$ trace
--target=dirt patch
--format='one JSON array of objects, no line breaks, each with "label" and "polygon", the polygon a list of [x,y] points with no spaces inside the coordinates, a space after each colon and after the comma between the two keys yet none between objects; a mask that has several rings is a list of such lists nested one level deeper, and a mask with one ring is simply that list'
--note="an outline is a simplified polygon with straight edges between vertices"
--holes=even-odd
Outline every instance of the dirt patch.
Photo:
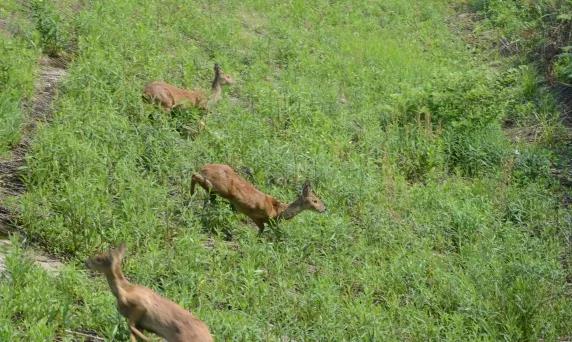
[{"label": "dirt patch", "polygon": [[5,206],[4,199],[9,196],[17,196],[21,194],[25,191],[25,186],[22,181],[21,176],[21,171],[25,165],[25,156],[29,150],[31,138],[38,123],[48,121],[51,116],[52,102],[56,94],[58,86],[62,78],[66,75],[65,64],[62,60],[43,56],[39,61],[40,67],[39,76],[35,88],[35,95],[32,100],[23,105],[27,115],[26,122],[22,130],[22,138],[18,145],[13,148],[8,159],[0,160],[0,230],[10,230],[14,225],[13,215],[11,215],[11,210]]},{"label": "dirt patch", "polygon": [[510,125],[506,125],[502,128],[505,135],[508,139],[514,143],[526,142],[527,143],[532,143],[538,140],[538,138],[541,133],[541,128],[533,126],[521,127],[511,127]]},{"label": "dirt patch", "polygon": [[9,241],[5,239],[6,238],[1,235],[0,236],[0,275],[6,271],[6,260],[5,256],[7,253],[10,246],[10,245]]},{"label": "dirt patch", "polygon": [[[57,276],[61,270],[63,268],[64,264],[55,258],[42,253],[36,250],[27,250],[25,254],[26,258],[33,261],[37,265],[44,269],[47,273],[52,275]],[[0,235],[0,275],[6,271],[6,256],[13,247],[10,241],[7,236]]]},{"label": "dirt patch", "polygon": [[[93,342],[105,341],[105,339],[97,336],[95,332],[82,330],[80,331],[65,330],[66,336],[67,337],[71,337],[72,341],[76,341]],[[60,338],[56,338],[56,341],[65,341],[68,339]]]},{"label": "dirt patch", "polygon": [[[0,161],[0,233],[7,234],[17,231],[17,214],[14,210],[6,205],[6,199],[16,197],[25,192],[25,186],[21,177],[21,172],[25,165],[25,157],[29,150],[31,139],[39,122],[45,122],[50,119],[52,112],[52,102],[57,93],[58,86],[66,73],[66,64],[62,59],[43,56],[39,61],[40,68],[39,75],[35,87],[34,97],[27,103],[23,104],[24,110],[27,114],[25,125],[22,129],[22,139],[11,151],[8,158]],[[50,273],[56,273],[63,265],[60,261],[37,251],[29,252],[29,257],[37,264]],[[5,269],[3,252],[0,248],[0,272]],[[10,242],[5,238],[0,240],[5,249],[9,247]]]}]

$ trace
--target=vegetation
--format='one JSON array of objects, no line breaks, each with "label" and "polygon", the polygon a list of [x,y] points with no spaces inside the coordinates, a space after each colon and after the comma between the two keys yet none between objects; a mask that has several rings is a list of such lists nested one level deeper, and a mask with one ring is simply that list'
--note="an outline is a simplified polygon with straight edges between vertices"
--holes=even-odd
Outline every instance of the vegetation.
[{"label": "vegetation", "polygon": [[[572,333],[572,303],[569,283],[571,212],[560,204],[561,184],[551,175],[560,128],[555,100],[540,85],[535,69],[498,56],[485,56],[445,24],[454,13],[446,1],[341,1],[241,2],[123,0],[110,2],[65,2],[77,12],[51,21],[63,38],[45,41],[56,50],[78,45],[49,125],[42,126],[36,134],[24,176],[28,191],[18,202],[20,224],[33,242],[70,261],[62,275],[53,278],[21,259],[18,248],[8,261],[9,275],[0,281],[0,340],[72,338],[66,330],[92,331],[111,340],[125,340],[129,333],[102,278],[95,280],[83,270],[86,257],[122,240],[129,246],[123,269],[130,281],[148,286],[195,312],[220,340],[439,340],[554,340]],[[327,215],[302,214],[259,237],[254,226],[223,202],[203,209],[202,192],[190,197],[190,174],[211,161],[250,168],[257,188],[288,201],[308,178],[329,209]],[[211,113],[185,109],[169,114],[141,100],[144,83],[159,78],[184,87],[208,87],[214,61],[237,80]],[[535,123],[537,139],[508,139],[501,125],[512,120]],[[39,0],[47,13],[62,13]],[[33,34],[44,36],[36,25]]]},{"label": "vegetation", "polygon": [[551,77],[553,76],[559,81],[569,85],[572,80],[572,65],[570,40],[572,32],[572,2],[564,0],[540,0],[524,1],[511,0],[507,1],[495,0],[469,0],[475,9],[486,17],[485,26],[496,28],[495,33],[499,36],[498,45],[508,53],[515,53],[519,56],[534,60],[538,65],[547,70]]},{"label": "vegetation", "polygon": [[23,120],[23,102],[31,96],[33,89],[36,64],[40,51],[31,42],[34,38],[30,33],[31,22],[18,16],[14,15],[16,6],[15,1],[7,0],[0,8],[0,18],[8,18],[11,20],[0,20],[0,68],[0,123],[0,156],[6,154],[10,148],[20,140],[20,131]]}]

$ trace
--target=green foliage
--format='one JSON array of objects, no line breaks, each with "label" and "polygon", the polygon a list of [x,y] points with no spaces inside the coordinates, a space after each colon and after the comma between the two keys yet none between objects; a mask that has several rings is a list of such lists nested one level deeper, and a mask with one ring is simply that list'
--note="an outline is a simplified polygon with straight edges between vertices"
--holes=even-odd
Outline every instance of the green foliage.
[{"label": "green foliage", "polygon": [[66,12],[61,12],[60,8],[67,8],[63,6],[58,7],[50,1],[42,0],[34,0],[29,3],[31,15],[35,22],[36,28],[40,38],[40,45],[46,55],[55,57],[60,55],[70,48],[70,34],[68,25],[69,21],[66,22],[61,16]]},{"label": "green foliage", "polygon": [[498,169],[509,152],[509,146],[498,125],[490,125],[486,127],[456,131],[452,132],[445,137],[449,168],[457,169],[467,176],[475,176],[479,174],[485,174]]},{"label": "green foliage", "polygon": [[[449,10],[445,1],[236,2],[195,1],[191,5],[173,1],[126,0],[89,3],[74,16],[61,16],[56,27],[77,27],[78,52],[56,102],[54,119],[37,132],[24,177],[29,191],[20,199],[21,220],[30,239],[75,264],[55,287],[40,274],[37,282],[20,286],[41,308],[24,312],[19,321],[6,320],[6,330],[30,338],[39,334],[48,339],[64,335],[65,329],[89,329],[109,339],[126,337],[126,324],[119,318],[103,279],[86,280],[79,268],[88,255],[124,240],[129,247],[123,268],[129,280],[148,286],[186,307],[208,323],[218,340],[396,340],[557,339],[572,330],[572,305],[565,281],[570,272],[560,262],[566,250],[566,232],[570,230],[570,211],[560,208],[555,198],[558,188],[550,179],[551,156],[540,144],[513,145],[501,130],[502,121],[545,115],[548,125],[555,110],[548,94],[540,92],[534,69],[487,65],[480,54],[472,54],[444,23]],[[253,184],[285,202],[294,199],[305,179],[310,179],[329,209],[327,215],[304,213],[259,237],[252,223],[233,211],[223,199],[204,207],[205,192],[190,195],[190,174],[202,165],[215,162],[251,168]],[[168,114],[140,99],[144,83],[158,78],[184,87],[208,89],[215,60],[239,82],[225,89],[223,99],[210,114],[185,109]],[[68,319],[39,303],[45,292],[77,319]],[[49,326],[35,325],[39,316],[53,315],[55,323]],[[24,267],[16,257],[11,272]],[[4,315],[17,311],[12,303]],[[11,288],[3,279],[0,289]]]},{"label": "green foliage", "polygon": [[[23,102],[29,99],[32,93],[37,59],[40,52],[32,47],[26,37],[12,34],[25,27],[26,22],[14,17],[4,28],[0,27],[0,72],[0,155],[4,154],[15,144],[20,141],[20,130],[24,119]],[[0,6],[0,19],[4,18],[15,5],[10,1]]]},{"label": "green foliage", "polygon": [[540,0],[521,1],[517,0],[471,0],[474,7],[486,16],[492,25],[499,29],[501,35],[507,39],[504,43],[518,47],[518,50],[522,50],[521,56],[531,57],[540,63],[542,68],[552,71],[560,81],[568,84],[572,83],[571,64],[569,53],[569,42],[572,26],[572,3],[568,1]]},{"label": "green foliage", "polygon": [[571,46],[566,46],[562,48],[562,52],[559,56],[554,65],[554,71],[559,80],[568,84],[569,86],[572,82],[572,61]]},{"label": "green foliage", "polygon": [[7,271],[0,276],[0,300],[2,304],[0,308],[0,339],[4,341],[13,341],[18,340],[37,341],[54,340],[60,338],[71,340],[78,339],[69,331],[90,331],[97,328],[106,331],[106,327],[96,323],[105,320],[115,325],[119,323],[112,298],[102,297],[86,302],[93,290],[91,282],[85,275],[72,267],[65,267],[58,276],[48,274],[28,260],[18,241],[12,240],[16,247],[12,248],[7,258]]},{"label": "green foliage", "polygon": [[524,184],[532,183],[534,181],[550,179],[552,161],[554,158],[552,154],[543,149],[525,147],[523,150],[515,150],[516,157],[513,174],[514,180]]}]

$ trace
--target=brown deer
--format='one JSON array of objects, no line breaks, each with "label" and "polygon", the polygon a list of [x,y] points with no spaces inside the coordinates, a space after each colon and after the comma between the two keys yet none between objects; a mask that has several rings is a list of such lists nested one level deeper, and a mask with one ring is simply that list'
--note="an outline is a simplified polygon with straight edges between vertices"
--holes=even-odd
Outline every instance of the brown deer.
[{"label": "brown deer", "polygon": [[238,211],[250,217],[259,228],[259,233],[262,233],[266,224],[276,222],[283,219],[289,220],[304,210],[312,210],[321,213],[325,212],[326,208],[324,204],[316,195],[312,190],[309,183],[305,183],[301,194],[296,200],[289,204],[283,203],[273,197],[266,194],[257,189],[250,183],[236,173],[230,166],[223,164],[206,164],[198,172],[193,174],[191,180],[191,195],[193,194],[197,183],[209,193],[218,195],[226,199],[232,203]]},{"label": "brown deer", "polygon": [[177,304],[159,295],[150,289],[128,282],[121,271],[121,262],[127,249],[123,243],[119,247],[89,258],[86,262],[86,266],[90,269],[103,273],[106,277],[111,290],[117,300],[118,310],[128,321],[130,332],[130,338],[132,342],[137,341],[137,337],[145,341],[150,341],[139,329],[151,331],[170,342],[196,341],[203,342],[211,342],[213,339],[206,324],[197,318]]},{"label": "brown deer", "polygon": [[214,68],[214,77],[211,89],[211,94],[209,95],[202,89],[187,90],[179,88],[162,81],[153,81],[145,86],[143,97],[149,101],[160,104],[165,110],[170,111],[175,107],[180,106],[193,106],[205,110],[220,100],[222,96],[222,86],[233,84],[234,80],[223,72],[219,65],[215,63]]}]

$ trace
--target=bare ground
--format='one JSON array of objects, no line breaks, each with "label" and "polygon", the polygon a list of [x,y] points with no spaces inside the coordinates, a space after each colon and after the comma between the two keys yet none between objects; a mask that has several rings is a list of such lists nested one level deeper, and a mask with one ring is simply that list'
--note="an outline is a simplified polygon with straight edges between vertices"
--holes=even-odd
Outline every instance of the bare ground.
[{"label": "bare ground", "polygon": [[[65,63],[62,59],[43,56],[39,61],[40,69],[39,76],[36,83],[34,97],[24,105],[24,111],[27,115],[25,124],[22,128],[22,140],[11,151],[9,157],[0,161],[0,232],[7,236],[18,231],[17,214],[14,208],[7,205],[6,200],[20,195],[25,192],[25,186],[21,177],[21,172],[26,162],[25,156],[29,150],[31,139],[39,122],[45,122],[49,120],[52,114],[52,102],[57,93],[58,86],[66,74]],[[31,259],[40,266],[50,273],[56,273],[63,265],[60,261],[39,251],[34,251],[29,253]],[[0,272],[5,268],[4,258],[0,249]],[[5,247],[9,246],[10,240],[2,239],[1,244]]]}]

